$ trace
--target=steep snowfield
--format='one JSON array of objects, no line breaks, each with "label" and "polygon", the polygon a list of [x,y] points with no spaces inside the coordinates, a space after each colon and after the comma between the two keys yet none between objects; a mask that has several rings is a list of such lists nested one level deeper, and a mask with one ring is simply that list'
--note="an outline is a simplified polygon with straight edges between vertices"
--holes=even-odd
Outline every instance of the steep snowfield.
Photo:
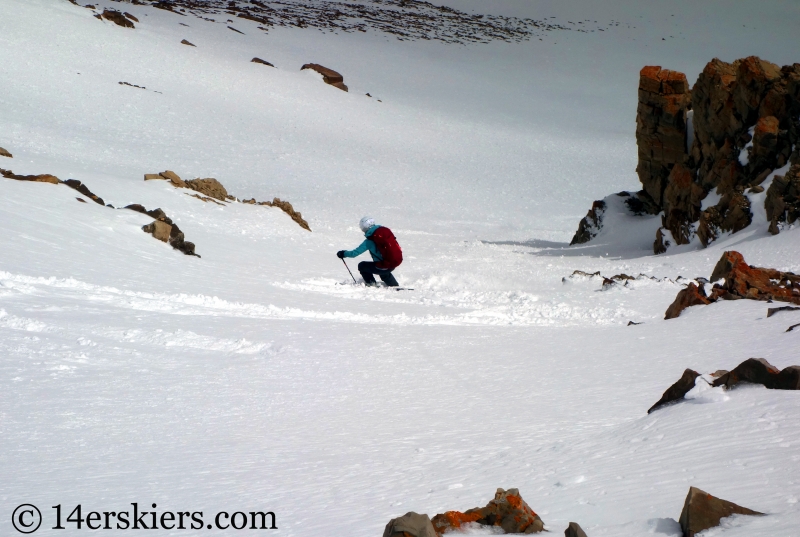
[{"label": "steep snowfield", "polygon": [[[616,214],[599,238],[580,248],[566,245],[592,200],[637,186],[634,123],[638,69],[654,62],[695,75],[713,55],[729,60],[755,53],[780,64],[798,60],[790,30],[800,19],[797,6],[761,1],[758,8],[711,1],[692,18],[686,1],[643,7],[637,2],[615,3],[604,16],[592,3],[503,3],[491,9],[568,20],[577,16],[621,24],[600,33],[556,32],[541,42],[460,46],[398,41],[380,34],[332,35],[313,30],[275,29],[264,35],[251,21],[213,23],[131,4],[94,3],[126,10],[141,20],[134,31],[92,18],[92,11],[60,0],[0,0],[0,145],[15,154],[0,165],[19,174],[47,173],[80,180],[109,204],[161,207],[181,228],[203,258],[187,257],[140,231],[149,216],[76,201],[77,192],[62,185],[0,181],[0,528],[14,535],[8,515],[24,501],[39,505],[45,516],[42,533],[82,534],[53,530],[52,504],[101,511],[157,503],[159,510],[274,510],[282,536],[379,535],[388,520],[411,510],[432,514],[486,504],[497,487],[516,487],[555,534],[574,519],[593,536],[680,535],[677,519],[690,484],[770,516],[733,518],[704,536],[795,536],[800,525],[800,395],[749,386],[728,392],[697,387],[688,401],[647,415],[646,411],[687,366],[703,372],[732,368],[747,357],[763,357],[779,367],[800,363],[800,331],[784,332],[800,320],[791,312],[766,318],[766,304],[745,300],[692,308],[675,320],[662,320],[684,278],[707,277],[723,251],[736,248],[752,264],[800,272],[799,229],[768,236],[761,208],[754,226],[701,250],[692,247],[652,257],[653,230]],[[334,252],[361,242],[356,222],[366,213],[395,230],[407,259],[395,274],[413,292],[355,287]],[[275,207],[206,204],[161,181],[142,181],[142,175],[169,169],[185,178],[216,177],[238,198],[287,199],[310,221],[310,234]],[[602,291],[600,278],[567,278],[575,270],[657,276]],[[340,70],[351,92],[340,92],[299,66],[311,61]],[[483,2],[449,2],[456,7],[486,9]],[[248,62],[255,55],[276,64],[276,69]]]}]

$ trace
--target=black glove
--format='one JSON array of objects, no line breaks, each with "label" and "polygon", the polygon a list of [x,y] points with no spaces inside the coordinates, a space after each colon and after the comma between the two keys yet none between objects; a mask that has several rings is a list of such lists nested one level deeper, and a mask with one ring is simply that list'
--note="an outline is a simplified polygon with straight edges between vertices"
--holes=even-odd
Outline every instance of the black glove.
[{"label": "black glove", "polygon": [[341,250],[336,253],[337,257],[341,259],[344,259],[345,250]]}]

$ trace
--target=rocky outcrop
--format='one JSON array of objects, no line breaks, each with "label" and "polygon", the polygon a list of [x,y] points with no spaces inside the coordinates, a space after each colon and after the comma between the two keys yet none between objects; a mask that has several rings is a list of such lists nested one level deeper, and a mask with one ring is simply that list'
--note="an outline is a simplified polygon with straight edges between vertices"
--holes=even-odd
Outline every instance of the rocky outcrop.
[{"label": "rocky outcrop", "polygon": [[[644,67],[640,73],[636,135],[638,150],[637,173],[644,189],[638,194],[638,201],[645,200],[655,206],[655,211],[647,214],[662,214],[662,225],[653,244],[655,254],[664,253],[673,244],[688,244],[696,238],[706,247],[724,233],[735,233],[752,224],[752,205],[749,195],[764,190],[760,185],[776,170],[792,162],[792,170],[785,177],[775,178],[769,188],[765,206],[770,222],[769,231],[778,234],[784,222],[794,222],[800,215],[797,178],[800,170],[800,64],[781,67],[753,56],[730,63],[715,59],[708,63],[690,91],[683,74],[656,66]],[[713,189],[719,196],[719,202],[703,209],[702,202]],[[646,214],[641,209],[633,214]]]},{"label": "rocky outcrop", "polygon": [[727,300],[745,299],[779,301],[787,302],[800,305],[800,275],[768,268],[761,268],[748,265],[741,254],[735,251],[724,252],[713,271],[709,281],[714,284],[709,295],[703,287],[692,283],[678,293],[675,300],[666,311],[664,319],[671,319],[679,316],[684,309],[693,305],[706,304],[722,299]]},{"label": "rocky outcrop", "polygon": [[387,525],[382,537],[437,537],[436,532],[428,515],[409,512],[402,516],[391,520]]},{"label": "rocky outcrop", "polygon": [[185,182],[185,186],[195,191],[207,196],[224,202],[227,199],[228,193],[222,184],[214,178],[207,178],[201,179],[188,180]]},{"label": "rocky outcrop", "polygon": [[451,511],[436,515],[432,520],[433,525],[438,535],[460,529],[464,524],[471,523],[502,528],[505,533],[531,534],[543,531],[544,527],[542,520],[528,505],[521,497],[518,490],[514,488],[506,490],[498,488],[494,498],[485,507],[471,509],[465,512]]},{"label": "rocky outcrop", "polygon": [[686,154],[686,113],[691,103],[691,96],[688,83],[683,73],[663,69],[659,66],[646,66],[640,72],[638,97],[636,137],[639,156],[637,171],[645,191],[658,205],[663,205],[662,199],[668,178],[675,164],[684,162]]},{"label": "rocky outcrop", "polygon": [[149,211],[140,204],[133,204],[125,207],[127,209],[142,213],[154,218],[154,221],[142,227],[145,232],[151,234],[156,238],[171,245],[171,246],[187,255],[202,257],[195,253],[195,244],[185,240],[184,234],[176,224],[159,208]]},{"label": "rocky outcrop", "polygon": [[564,533],[565,533],[565,537],[587,537],[587,535],[578,523],[574,522],[570,522]]},{"label": "rocky outcrop", "polygon": [[115,10],[105,9],[101,16],[102,18],[110,21],[120,26],[130,28],[135,28],[133,22],[127,18],[123,13]]},{"label": "rocky outcrop", "polygon": [[0,147],[0,156],[11,158],[13,158],[13,155],[2,147]]},{"label": "rocky outcrop", "polygon": [[679,380],[669,387],[662,396],[647,412],[649,414],[658,409],[670,403],[683,399],[686,394],[695,386],[696,379],[701,375],[697,372],[687,368]]},{"label": "rocky outcrop", "polygon": [[343,83],[343,76],[339,73],[333,70],[318,64],[312,63],[302,65],[301,70],[310,69],[315,71],[323,76],[324,82],[346,92],[348,91],[348,87]]},{"label": "rocky outcrop", "polygon": [[687,495],[683,509],[681,513],[679,522],[683,533],[683,537],[692,537],[705,530],[719,525],[721,519],[735,514],[746,515],[764,515],[762,513],[749,509],[711,495],[695,487],[691,487]]},{"label": "rocky outcrop", "polygon": [[602,226],[602,218],[606,208],[606,204],[603,200],[598,200],[593,203],[592,207],[584,218],[580,221],[578,229],[572,239],[569,245],[582,244],[588,242],[596,236]]},{"label": "rocky outcrop", "polygon": [[256,63],[261,64],[272,67],[276,67],[273,64],[257,57],[254,57],[251,61],[252,63]]}]

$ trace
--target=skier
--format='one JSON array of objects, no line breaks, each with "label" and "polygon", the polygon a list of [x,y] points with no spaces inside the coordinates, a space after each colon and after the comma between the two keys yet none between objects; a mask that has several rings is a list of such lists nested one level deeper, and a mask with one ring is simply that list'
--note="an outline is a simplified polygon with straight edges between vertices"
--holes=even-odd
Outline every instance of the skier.
[{"label": "skier", "polygon": [[356,257],[368,250],[372,256],[373,262],[364,261],[359,263],[358,268],[367,286],[377,286],[374,276],[376,273],[388,287],[395,287],[399,285],[392,273],[394,269],[402,263],[402,251],[392,232],[387,228],[376,224],[373,218],[365,217],[360,220],[359,225],[366,238],[357,248],[348,251],[342,250],[336,253],[340,259]]}]

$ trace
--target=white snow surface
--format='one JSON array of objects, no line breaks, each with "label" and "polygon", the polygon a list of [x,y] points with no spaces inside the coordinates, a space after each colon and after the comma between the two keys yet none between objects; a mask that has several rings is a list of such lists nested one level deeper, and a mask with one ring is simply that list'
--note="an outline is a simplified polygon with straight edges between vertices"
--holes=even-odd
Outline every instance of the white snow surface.
[{"label": "white snow surface", "polygon": [[[677,520],[690,485],[769,515],[731,518],[702,536],[796,536],[800,525],[800,393],[747,386],[725,392],[698,384],[682,403],[645,414],[687,366],[706,374],[760,356],[781,368],[800,363],[800,331],[784,332],[797,315],[789,311],[766,319],[767,304],[745,300],[694,307],[668,322],[662,316],[686,279],[709,275],[723,251],[735,249],[751,264],[800,272],[799,229],[768,235],[761,194],[753,197],[755,224],[702,250],[696,243],[652,256],[658,217],[628,217],[619,198],[607,208],[604,230],[586,246],[566,246],[591,202],[618,191],[638,189],[634,127],[638,70],[649,63],[684,71],[691,81],[713,56],[730,61],[753,53],[778,63],[792,63],[800,8],[784,2],[686,2],[549,2],[447,2],[456,7],[577,22],[578,16],[612,24],[604,33],[559,32],[526,43],[455,46],[432,42],[401,42],[374,31],[356,35],[276,28],[265,34],[252,21],[212,22],[142,6],[103,0],[94,5],[123,9],[140,18],[135,31],[95,19],[92,11],[60,0],[0,0],[0,145],[15,154],[0,165],[17,173],[77,178],[115,208],[134,203],[163,208],[203,258],[186,256],[140,231],[149,216],[98,205],[63,185],[0,180],[0,534],[14,535],[9,515],[21,502],[37,504],[46,518],[39,534],[82,534],[89,530],[54,530],[52,504],[98,511],[124,510],[133,501],[171,511],[275,511],[279,528],[268,533],[287,536],[378,535],[390,519],[410,511],[430,514],[485,505],[498,487],[516,487],[553,533],[575,520],[595,536],[681,535]],[[356,223],[366,213],[394,230],[406,261],[394,272],[406,291],[355,287],[335,253],[363,240]],[[142,175],[167,169],[187,178],[216,177],[238,198],[287,199],[310,222],[310,234],[275,207],[206,204],[161,181],[142,181]],[[299,66],[312,61],[341,71],[351,92],[338,91]],[[565,278],[575,271],[653,275],[603,290],[600,278]],[[249,63],[255,55],[277,67]],[[210,535],[253,533],[215,530]]]}]

